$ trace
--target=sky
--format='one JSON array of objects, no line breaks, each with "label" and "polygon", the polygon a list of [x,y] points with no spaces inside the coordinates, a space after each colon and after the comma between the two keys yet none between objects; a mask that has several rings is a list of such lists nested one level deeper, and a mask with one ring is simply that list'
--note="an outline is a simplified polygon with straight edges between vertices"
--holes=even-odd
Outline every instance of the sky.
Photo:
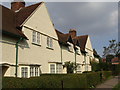
[{"label": "sky", "polygon": [[[92,46],[94,48],[95,48],[99,55],[100,54],[102,57],[103,53],[103,47],[109,45],[109,40],[116,39],[114,40],[118,40],[118,3],[116,2],[46,2],[46,5],[51,18],[53,23],[54,23],[55,27],[55,28],[64,33],[68,33],[70,29],[74,29],[77,31],[77,35],[89,35],[91,40]],[[6,3],[2,3],[4,6],[9,7],[10,7],[10,2]],[[35,3],[37,2],[28,2],[30,3],[26,3],[26,5],[30,5]]]}]

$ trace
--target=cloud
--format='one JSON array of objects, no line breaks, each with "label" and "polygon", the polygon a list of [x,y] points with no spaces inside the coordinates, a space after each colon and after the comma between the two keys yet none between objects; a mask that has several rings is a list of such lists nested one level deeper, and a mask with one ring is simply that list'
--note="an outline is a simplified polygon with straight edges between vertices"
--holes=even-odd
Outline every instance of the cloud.
[{"label": "cloud", "polygon": [[49,2],[51,3],[47,3],[47,6],[50,13],[52,19],[54,23],[56,28],[61,31],[67,33],[71,27],[77,29],[78,35],[89,34],[87,35],[91,36],[91,40],[93,44],[93,47],[98,49],[98,51],[102,52],[101,50],[103,47],[109,43],[106,42],[112,39],[117,39],[118,37],[118,7],[116,2],[74,2],[64,3],[66,2],[60,3],[53,3]]},{"label": "cloud", "polygon": [[[91,38],[91,40],[93,47],[94,48],[98,49],[98,50],[102,55],[102,50],[101,52],[102,47],[107,45],[108,43],[106,42],[112,39],[118,39],[118,4],[117,2],[47,2],[47,4],[46,4],[51,17],[54,24],[57,29],[65,33],[66,33],[70,30],[69,29],[73,28],[77,30],[77,34],[80,35],[88,34]],[[2,3],[5,5],[9,7],[10,7],[10,3]],[[29,5],[36,3],[34,2],[30,2],[26,4]]]}]

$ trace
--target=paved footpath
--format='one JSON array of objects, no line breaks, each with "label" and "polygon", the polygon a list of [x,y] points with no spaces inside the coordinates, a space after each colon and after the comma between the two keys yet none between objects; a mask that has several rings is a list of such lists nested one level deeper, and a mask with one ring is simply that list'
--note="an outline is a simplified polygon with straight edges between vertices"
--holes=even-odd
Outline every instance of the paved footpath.
[{"label": "paved footpath", "polygon": [[120,76],[116,76],[112,78],[113,79],[108,80],[101,84],[96,87],[96,89],[99,88],[109,88],[109,90],[110,90],[111,87],[111,90],[112,90],[113,87],[117,84],[118,84],[118,83],[120,80]]}]

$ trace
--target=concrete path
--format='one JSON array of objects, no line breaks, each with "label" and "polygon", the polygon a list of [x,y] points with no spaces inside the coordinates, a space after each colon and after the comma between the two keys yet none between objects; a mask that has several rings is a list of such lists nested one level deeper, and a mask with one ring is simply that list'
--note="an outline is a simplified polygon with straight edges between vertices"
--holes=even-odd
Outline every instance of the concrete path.
[{"label": "concrete path", "polygon": [[[120,81],[120,76],[115,76],[115,77],[113,77],[112,79],[106,81],[105,82],[97,86],[96,88],[96,90],[99,88],[104,88],[105,90],[108,89],[108,90],[112,90],[112,89],[116,84],[118,84],[119,81]],[[106,89],[105,88],[106,88]]]}]

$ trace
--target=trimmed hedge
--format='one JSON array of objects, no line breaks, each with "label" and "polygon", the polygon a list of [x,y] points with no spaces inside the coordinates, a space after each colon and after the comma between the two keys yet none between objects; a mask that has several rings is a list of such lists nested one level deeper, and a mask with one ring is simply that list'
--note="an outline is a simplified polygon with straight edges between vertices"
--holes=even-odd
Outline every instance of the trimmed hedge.
[{"label": "trimmed hedge", "polygon": [[102,71],[103,75],[103,79],[106,79],[112,75],[112,71]]},{"label": "trimmed hedge", "polygon": [[[100,72],[90,72],[92,73],[76,74],[48,74],[48,75],[46,74],[42,75],[39,77],[23,78],[7,77],[3,77],[2,82],[3,88],[63,88],[61,87],[66,88],[89,88],[93,86],[95,86],[101,82],[100,77]],[[111,72],[106,72],[105,70],[104,74],[107,79],[108,75],[109,77]]]}]

